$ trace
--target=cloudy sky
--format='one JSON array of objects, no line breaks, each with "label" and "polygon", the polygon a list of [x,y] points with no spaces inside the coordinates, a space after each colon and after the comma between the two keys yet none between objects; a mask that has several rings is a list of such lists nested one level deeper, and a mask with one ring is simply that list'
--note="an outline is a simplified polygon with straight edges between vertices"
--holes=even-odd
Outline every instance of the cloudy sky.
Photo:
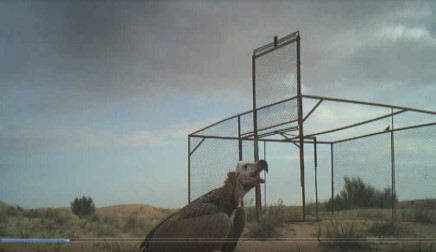
[{"label": "cloudy sky", "polygon": [[431,1],[188,1],[78,1],[19,1],[0,1],[0,200],[10,204],[18,204],[26,208],[68,206],[75,196],[92,196],[97,206],[134,203],[146,203],[161,207],[181,207],[187,201],[187,134],[214,121],[251,109],[251,57],[253,49],[271,42],[274,35],[281,37],[299,30],[302,38],[302,80],[304,93],[378,102],[436,110],[436,4]]}]

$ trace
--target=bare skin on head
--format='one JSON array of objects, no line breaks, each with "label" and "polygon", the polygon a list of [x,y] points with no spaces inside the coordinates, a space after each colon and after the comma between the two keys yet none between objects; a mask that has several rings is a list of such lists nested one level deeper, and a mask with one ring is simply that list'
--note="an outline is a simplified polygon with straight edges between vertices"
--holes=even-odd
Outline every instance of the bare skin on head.
[{"label": "bare skin on head", "polygon": [[152,230],[148,234],[140,246],[139,252],[151,252],[158,251],[165,252],[178,251],[182,252],[187,251],[215,251],[230,252],[234,250],[245,225],[245,220],[246,216],[243,208],[239,206],[242,201],[245,194],[259,183],[264,183],[263,179],[259,178],[259,173],[263,170],[268,171],[268,164],[263,160],[254,163],[240,162],[237,164],[235,172],[229,172],[223,186],[213,190],[201,196],[183,208],[171,215]]}]

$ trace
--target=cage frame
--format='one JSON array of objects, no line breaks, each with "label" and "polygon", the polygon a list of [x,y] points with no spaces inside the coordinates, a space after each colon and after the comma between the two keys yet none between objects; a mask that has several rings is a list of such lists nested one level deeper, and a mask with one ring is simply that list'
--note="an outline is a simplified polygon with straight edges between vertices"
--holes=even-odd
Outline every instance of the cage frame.
[{"label": "cage frame", "polygon": [[[302,206],[302,221],[307,221],[306,217],[305,186],[304,148],[305,144],[312,144],[314,149],[315,171],[316,220],[319,220],[318,201],[317,163],[316,150],[318,144],[330,146],[331,172],[331,198],[333,202],[332,214],[334,214],[334,146],[336,144],[388,133],[391,135],[391,180],[392,196],[395,194],[395,150],[394,148],[395,132],[425,127],[436,126],[436,116],[432,122],[419,124],[415,123],[411,125],[399,128],[394,128],[394,122],[395,116],[405,113],[410,112],[432,116],[436,115],[436,111],[427,110],[409,107],[372,102],[305,94],[301,92],[301,82],[300,35],[298,31],[279,39],[274,36],[274,41],[253,51],[252,62],[252,89],[253,109],[231,116],[206,126],[189,134],[188,135],[188,203],[191,202],[191,157],[206,139],[215,139],[237,141],[239,160],[242,160],[242,141],[252,141],[254,145],[253,152],[255,162],[259,159],[259,153],[258,142],[266,143],[271,142],[295,144],[299,149],[300,179]],[[255,59],[278,49],[290,43],[296,43],[297,53],[297,95],[256,108],[256,76]],[[392,111],[383,115],[345,125],[336,128],[315,132],[317,133],[304,134],[304,123],[326,102],[348,105],[352,104],[370,107],[384,108]],[[275,128],[282,125],[274,125],[268,128],[257,128],[257,112],[261,110],[297,99],[298,107],[298,118],[292,121],[284,122],[283,125],[292,123],[297,123],[297,127],[293,126],[288,128],[269,131],[262,133],[263,131]],[[350,129],[381,120],[391,118],[392,123],[392,127],[387,130],[376,131],[360,135],[332,140],[319,140],[324,135]],[[224,122],[237,119],[237,136],[222,136],[198,134],[203,131],[210,129]],[[244,133],[241,132],[241,116],[253,115],[253,131]],[[260,186],[255,187],[256,213],[256,217],[259,219],[261,204]],[[304,114],[304,108],[305,100],[314,100],[316,103]],[[392,211],[391,219],[395,221],[396,215],[394,197],[392,197]],[[195,146],[191,146],[191,138],[201,138],[200,142]]]}]

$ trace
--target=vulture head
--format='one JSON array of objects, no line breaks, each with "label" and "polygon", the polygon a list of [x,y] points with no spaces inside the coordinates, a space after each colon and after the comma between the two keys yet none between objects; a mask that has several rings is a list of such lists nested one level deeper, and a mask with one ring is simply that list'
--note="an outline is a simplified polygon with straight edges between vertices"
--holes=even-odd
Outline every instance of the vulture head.
[{"label": "vulture head", "polygon": [[244,162],[240,162],[237,164],[236,171],[236,178],[246,191],[248,191],[253,187],[260,183],[264,183],[264,180],[259,177],[260,172],[264,169],[267,173],[268,171],[268,165],[266,161],[264,160],[259,160],[259,161],[252,163]]}]

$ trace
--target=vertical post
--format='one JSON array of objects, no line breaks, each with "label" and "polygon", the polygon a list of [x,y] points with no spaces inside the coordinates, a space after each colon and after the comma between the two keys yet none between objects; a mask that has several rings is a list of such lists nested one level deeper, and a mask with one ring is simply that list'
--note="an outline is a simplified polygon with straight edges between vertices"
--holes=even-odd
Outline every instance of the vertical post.
[{"label": "vertical post", "polygon": [[315,201],[316,211],[316,221],[319,221],[318,202],[318,193],[317,176],[317,140],[315,136],[314,141],[314,159],[315,177],[315,197],[316,203]]},{"label": "vertical post", "polygon": [[191,184],[190,177],[191,179],[190,172],[190,156],[191,158],[190,141],[191,137],[189,135],[188,138],[188,204],[190,203],[191,199]]},{"label": "vertical post", "polygon": [[[256,87],[255,82],[256,84],[255,67],[255,56],[253,52],[252,61],[252,78],[253,100],[253,130],[254,136],[253,134],[254,140],[253,142],[254,146],[254,160],[255,162],[259,160],[258,145],[258,140],[257,123],[257,119],[256,98]],[[256,219],[258,220],[260,219],[261,199],[260,185],[258,183],[255,187],[255,193],[256,215]]]},{"label": "vertical post", "polygon": [[[242,161],[243,159],[242,145],[241,132],[241,125],[240,116],[238,116],[238,157],[239,161]],[[241,204],[241,206],[244,206],[244,201],[242,201]]]},{"label": "vertical post", "polygon": [[335,211],[335,207],[334,190],[334,146],[332,142],[331,144],[331,193],[332,211],[332,215],[334,215]]},{"label": "vertical post", "polygon": [[300,170],[300,183],[302,190],[302,194],[303,216],[303,222],[306,218],[306,214],[305,193],[305,186],[304,153],[304,142],[303,119],[303,106],[301,88],[301,84],[300,63],[301,65],[300,56],[300,37],[298,34],[296,39],[297,53],[297,89],[298,111],[298,116],[299,138],[299,148]]},{"label": "vertical post", "polygon": [[395,195],[395,160],[394,141],[394,118],[393,109],[392,107],[391,127],[391,177],[392,175],[391,182],[392,182],[391,189],[391,193],[392,193],[391,197],[392,197],[391,201],[392,213],[392,221],[395,221],[396,219],[396,214]]},{"label": "vertical post", "polygon": [[238,116],[238,155],[239,161],[242,161],[243,159],[242,145],[241,132],[241,123],[240,116]]},{"label": "vertical post", "polygon": [[[266,203],[267,205],[266,190],[266,182],[267,184],[266,177],[266,172],[264,171],[263,170],[265,182],[264,183],[264,204],[265,208],[267,206]],[[263,159],[266,160],[266,141],[262,142],[264,143],[264,148]]]}]

